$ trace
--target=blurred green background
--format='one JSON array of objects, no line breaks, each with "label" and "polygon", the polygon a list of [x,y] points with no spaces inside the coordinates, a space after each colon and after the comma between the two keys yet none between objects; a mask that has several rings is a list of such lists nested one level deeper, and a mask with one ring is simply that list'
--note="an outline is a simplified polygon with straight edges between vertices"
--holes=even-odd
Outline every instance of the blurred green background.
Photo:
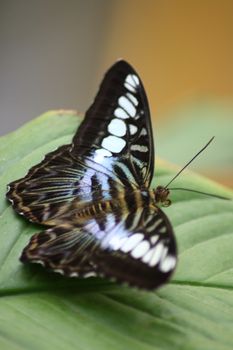
[{"label": "blurred green background", "polygon": [[143,81],[148,94],[156,139],[156,155],[170,161],[182,165],[215,134],[215,143],[190,167],[226,185],[233,186],[233,142],[232,138],[233,124],[233,0],[155,0],[87,0],[83,1],[79,0],[0,0],[0,48],[1,52],[0,67],[0,122],[0,134],[2,135],[17,128],[25,122],[50,109],[77,109],[84,112],[92,101],[104,72],[115,60],[121,57],[129,61],[138,71]]}]

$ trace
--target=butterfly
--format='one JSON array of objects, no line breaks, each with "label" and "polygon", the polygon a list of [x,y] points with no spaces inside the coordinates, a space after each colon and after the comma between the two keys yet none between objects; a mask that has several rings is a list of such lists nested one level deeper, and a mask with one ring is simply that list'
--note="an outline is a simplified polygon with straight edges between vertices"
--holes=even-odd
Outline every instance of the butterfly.
[{"label": "butterfly", "polygon": [[85,117],[73,138],[72,144],[64,145],[46,155],[43,161],[30,169],[26,176],[9,184],[7,196],[16,211],[32,222],[45,225],[45,230],[32,236],[30,241],[23,251],[20,260],[25,263],[39,263],[49,269],[67,276],[76,277],[102,276],[143,289],[154,289],[167,282],[176,267],[177,259],[176,243],[172,226],[167,216],[160,207],[170,205],[169,190],[165,187],[159,186],[155,189],[149,189],[154,171],[154,145],[150,114],[146,93],[139,75],[125,60],[119,60],[106,73],[94,101],[86,113]]}]

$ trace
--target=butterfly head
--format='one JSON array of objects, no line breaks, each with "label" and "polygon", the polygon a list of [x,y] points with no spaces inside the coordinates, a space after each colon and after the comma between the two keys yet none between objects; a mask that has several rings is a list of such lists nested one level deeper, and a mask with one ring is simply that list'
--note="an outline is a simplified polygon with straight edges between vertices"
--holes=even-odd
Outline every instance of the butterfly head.
[{"label": "butterfly head", "polygon": [[153,190],[154,192],[155,200],[157,204],[161,204],[162,206],[166,207],[170,206],[171,202],[171,201],[168,197],[170,193],[169,189],[168,189],[165,187],[161,186],[157,186],[157,188]]}]

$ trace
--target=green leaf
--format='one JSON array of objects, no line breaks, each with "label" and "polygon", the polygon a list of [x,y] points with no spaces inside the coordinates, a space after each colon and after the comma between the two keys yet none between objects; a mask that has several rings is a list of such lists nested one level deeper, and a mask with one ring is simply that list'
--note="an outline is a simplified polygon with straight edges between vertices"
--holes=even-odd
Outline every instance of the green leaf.
[{"label": "green leaf", "polygon": [[184,164],[190,157],[193,154],[213,136],[215,136],[214,142],[208,149],[205,155],[202,155],[191,167],[199,170],[205,171],[206,169],[211,170],[215,173],[230,175],[228,174],[233,171],[232,146],[233,148],[232,137],[233,121],[232,117],[233,113],[233,106],[232,102],[217,99],[213,100],[204,98],[194,100],[178,105],[162,115],[161,114],[157,124],[156,133],[159,150],[161,156],[170,161],[176,160],[176,164]]},{"label": "green leaf", "polygon": [[[110,349],[117,350],[130,349],[141,350],[172,349],[191,349],[229,350],[233,348],[232,326],[233,318],[233,257],[232,253],[233,241],[232,226],[233,220],[232,201],[220,200],[192,193],[177,191],[172,194],[173,205],[165,210],[174,227],[179,249],[179,262],[178,267],[170,283],[155,292],[141,291],[112,283],[102,279],[68,279],[54,273],[50,273],[39,266],[23,266],[17,258],[33,233],[39,231],[42,227],[30,223],[15,213],[5,198],[6,186],[9,182],[22,176],[48,152],[62,144],[69,143],[80,121],[75,112],[49,112],[19,129],[0,139],[0,222],[1,226],[0,241],[0,348],[6,350],[32,349],[41,350],[53,349],[62,350],[99,350]],[[231,191],[191,172],[187,171],[176,180],[176,187],[187,187],[232,197]],[[154,184],[165,185],[177,170],[175,167],[158,160]]]}]

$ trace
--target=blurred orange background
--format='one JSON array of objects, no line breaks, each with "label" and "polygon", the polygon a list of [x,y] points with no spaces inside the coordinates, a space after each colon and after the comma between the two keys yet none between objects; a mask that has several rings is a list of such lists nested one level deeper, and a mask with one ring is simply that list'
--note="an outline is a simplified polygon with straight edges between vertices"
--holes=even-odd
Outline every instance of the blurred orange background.
[{"label": "blurred orange background", "polygon": [[[100,71],[104,71],[118,56],[126,57],[138,70],[144,82],[147,92],[150,104],[154,127],[158,136],[158,146],[162,156],[174,162],[179,162],[182,166],[211,136],[216,135],[215,143],[192,167],[197,170],[201,168],[203,173],[228,185],[233,185],[233,51],[233,1],[200,0],[161,0],[153,1],[128,0],[115,2],[112,19],[108,26],[106,47]],[[163,136],[161,141],[159,136],[164,129],[169,129]]]},{"label": "blurred orange background", "polygon": [[101,65],[101,73],[119,56],[126,57],[139,71],[145,83],[150,102],[152,113],[170,108],[175,103],[182,103],[183,100],[196,95],[210,95],[217,98],[233,98],[233,1],[225,0],[221,1],[211,0],[169,0],[144,1],[138,0],[116,1],[112,14],[112,20],[106,29],[107,35],[106,47]]},{"label": "blurred orange background", "polygon": [[215,143],[190,167],[225,184],[233,186],[233,142],[232,138],[233,120],[233,0],[154,0],[108,0],[89,0],[85,1],[73,0],[48,0],[18,2],[2,0],[0,4],[0,45],[1,51],[0,74],[1,135],[15,129],[25,122],[50,109],[77,109],[85,112],[93,98],[106,69],[119,58],[124,58],[132,64],[141,76],[148,95],[155,133],[156,155],[182,165],[188,160],[215,134]]}]

